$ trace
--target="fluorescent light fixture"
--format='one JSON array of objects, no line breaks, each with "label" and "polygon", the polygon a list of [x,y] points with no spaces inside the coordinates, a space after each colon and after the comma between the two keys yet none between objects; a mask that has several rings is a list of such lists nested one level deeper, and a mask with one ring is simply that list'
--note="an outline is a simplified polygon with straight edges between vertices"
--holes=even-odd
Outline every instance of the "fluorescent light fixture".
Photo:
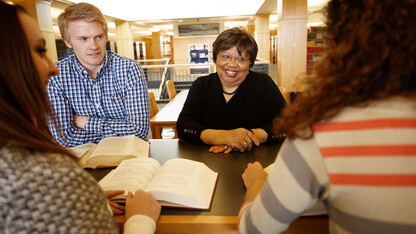
[{"label": "fluorescent light fixture", "polygon": [[168,31],[169,30],[173,30],[173,24],[165,24],[163,25],[154,25],[153,28],[157,28],[158,30],[159,31],[164,30]]},{"label": "fluorescent light fixture", "polygon": [[269,24],[269,29],[272,30],[277,29],[278,25],[279,24]]},{"label": "fluorescent light fixture", "polygon": [[211,0],[209,1],[203,0],[131,0],[69,0],[74,3],[85,2],[95,5],[104,13],[102,14],[127,21],[166,19],[194,18],[213,17],[219,17],[237,15],[255,15],[258,10],[262,5],[265,0]]},{"label": "fluorescent light fixture", "polygon": [[309,22],[311,23],[307,23],[307,27],[312,27],[321,26],[325,26],[324,22]]},{"label": "fluorescent light fixture", "polygon": [[52,18],[56,18],[55,19],[63,12],[63,10],[58,8],[53,7],[49,8],[51,9],[51,14]]},{"label": "fluorescent light fixture", "polygon": [[56,33],[60,33],[59,27],[54,25],[53,26],[53,31]]},{"label": "fluorescent light fixture", "polygon": [[278,20],[278,15],[276,14],[270,14],[269,18],[269,22],[277,22]]},{"label": "fluorescent light fixture", "polygon": [[108,29],[112,29],[115,30],[116,29],[116,25],[115,22],[107,22],[107,25]]},{"label": "fluorescent light fixture", "polygon": [[225,23],[224,21],[225,27],[226,29],[236,27],[243,27],[247,26],[248,22],[249,21],[226,21]]},{"label": "fluorescent light fixture", "polygon": [[320,7],[325,6],[328,2],[330,0],[308,0],[308,7]]},{"label": "fluorescent light fixture", "polygon": [[146,30],[140,30],[133,32],[134,34],[149,35],[151,36],[152,35],[152,31]]}]

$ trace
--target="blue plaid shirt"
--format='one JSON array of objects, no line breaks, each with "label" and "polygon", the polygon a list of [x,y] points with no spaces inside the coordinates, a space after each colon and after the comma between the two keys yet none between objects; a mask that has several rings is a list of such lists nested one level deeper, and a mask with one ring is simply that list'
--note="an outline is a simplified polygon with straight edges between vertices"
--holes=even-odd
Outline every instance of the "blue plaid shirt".
[{"label": "blue plaid shirt", "polygon": [[[58,120],[55,124],[53,114],[48,116],[50,130],[55,140],[64,146],[74,146],[90,142],[97,142],[106,137],[110,136],[135,135],[141,138],[146,138],[149,126],[150,107],[146,80],[142,69],[136,61],[122,57],[113,52],[107,51],[100,68],[95,79],[92,79],[78,61],[75,54],[57,63],[60,74],[49,79],[47,90],[52,109]],[[85,129],[76,127],[74,121],[74,115],[88,116]]]}]

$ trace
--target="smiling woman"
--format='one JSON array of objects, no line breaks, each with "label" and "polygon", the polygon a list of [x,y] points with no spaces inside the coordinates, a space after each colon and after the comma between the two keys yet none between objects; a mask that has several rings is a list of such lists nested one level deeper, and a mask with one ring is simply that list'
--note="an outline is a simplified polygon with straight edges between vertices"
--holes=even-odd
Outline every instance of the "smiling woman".
[{"label": "smiling woman", "polygon": [[274,81],[267,74],[250,71],[256,59],[257,53],[257,45],[253,37],[244,30],[237,28],[222,31],[213,44],[213,59],[216,65],[217,72],[197,79],[190,88],[188,96],[177,122],[177,129],[179,138],[194,142],[211,145],[210,152],[217,153],[229,153],[233,151],[248,151],[266,141],[276,141],[281,138],[271,133],[271,125],[273,118],[279,116],[286,103]]}]

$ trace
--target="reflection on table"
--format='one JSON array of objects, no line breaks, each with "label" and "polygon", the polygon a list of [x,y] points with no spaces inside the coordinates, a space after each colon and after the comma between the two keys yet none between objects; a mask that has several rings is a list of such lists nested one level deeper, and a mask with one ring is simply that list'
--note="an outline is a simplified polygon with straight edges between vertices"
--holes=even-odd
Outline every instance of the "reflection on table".
[{"label": "reflection on table", "polygon": [[150,120],[150,127],[152,134],[153,139],[162,139],[162,129],[166,127],[172,127],[176,131],[176,123],[183,106],[188,94],[188,90],[183,90],[177,94],[177,95]]},{"label": "reflection on table", "polygon": [[[252,151],[242,153],[238,152],[234,152],[230,154],[214,154],[208,152],[209,146],[192,144],[188,142],[175,140],[162,140],[150,139],[151,147],[150,157],[154,158],[162,164],[166,161],[172,158],[184,158],[202,162],[214,171],[219,172],[219,177],[211,209],[210,211],[203,211],[163,208],[162,213],[157,225],[156,233],[237,233],[238,212],[243,201],[245,193],[245,188],[241,176],[245,169],[248,163],[259,161],[265,167],[273,163],[280,147],[280,143],[264,144],[259,147],[255,147]],[[328,220],[327,216],[314,216],[310,217],[302,217],[296,220],[285,233],[328,233]],[[99,180],[112,169],[98,169],[89,171],[97,180]],[[121,227],[125,220],[123,216],[114,216]]]}]

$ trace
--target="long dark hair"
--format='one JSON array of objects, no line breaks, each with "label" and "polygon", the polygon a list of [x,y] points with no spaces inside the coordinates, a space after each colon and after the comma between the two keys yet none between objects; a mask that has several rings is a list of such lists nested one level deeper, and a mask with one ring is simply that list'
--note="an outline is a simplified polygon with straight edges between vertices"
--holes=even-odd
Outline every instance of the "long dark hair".
[{"label": "long dark hair", "polygon": [[68,153],[64,148],[54,141],[51,135],[47,124],[46,115],[50,110],[45,89],[41,81],[33,61],[27,39],[24,32],[18,17],[18,13],[22,12],[27,14],[23,8],[19,6],[13,6],[0,1],[0,22],[7,22],[0,27],[0,130],[0,143],[10,143],[24,147],[33,150]]},{"label": "long dark hair", "polygon": [[316,69],[316,76],[306,81],[307,88],[303,96],[290,105],[282,112],[282,116],[274,121],[274,133],[286,133],[289,138],[301,138],[306,139],[313,136],[313,131],[300,131],[306,129],[311,130],[312,125],[318,121],[330,119],[339,113],[344,107],[367,103],[372,100],[380,99],[395,95],[411,97],[416,95],[416,0],[359,0],[353,1],[331,0],[326,8],[327,20],[327,27],[325,45],[325,54]]}]

